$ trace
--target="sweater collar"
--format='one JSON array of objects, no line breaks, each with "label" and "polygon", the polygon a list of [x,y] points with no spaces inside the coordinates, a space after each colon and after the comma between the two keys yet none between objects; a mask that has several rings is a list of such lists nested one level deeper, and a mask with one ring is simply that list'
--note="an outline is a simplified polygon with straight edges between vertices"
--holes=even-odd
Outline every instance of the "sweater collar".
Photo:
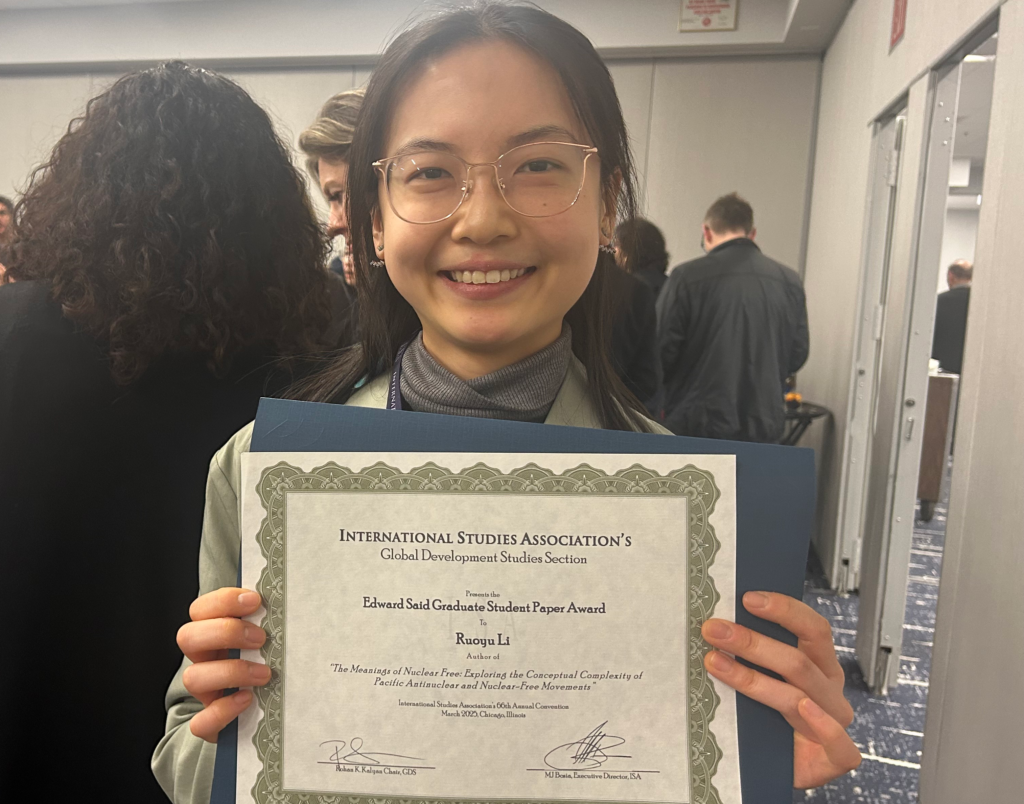
[{"label": "sweater collar", "polygon": [[422,333],[410,344],[402,360],[401,381],[401,397],[414,410],[422,412],[522,421],[542,422],[550,411],[564,379],[572,356],[570,327],[563,323],[561,335],[550,345],[523,360],[486,375],[466,381],[459,378],[436,361],[423,346]]}]

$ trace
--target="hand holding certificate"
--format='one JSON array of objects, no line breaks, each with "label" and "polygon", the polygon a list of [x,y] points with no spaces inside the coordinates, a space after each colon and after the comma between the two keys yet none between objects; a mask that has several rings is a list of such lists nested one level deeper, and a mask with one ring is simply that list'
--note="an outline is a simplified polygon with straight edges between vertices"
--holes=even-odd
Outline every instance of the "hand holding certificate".
[{"label": "hand holding certificate", "polygon": [[[738,589],[799,588],[800,559],[805,543],[784,534],[802,532],[802,510],[809,510],[793,481],[806,476],[800,452],[761,446],[463,420],[457,434],[433,434],[421,426],[436,419],[411,413],[395,419],[382,412],[266,400],[253,442],[256,449],[308,448],[312,435],[328,450],[343,443],[374,451],[371,463],[385,460],[388,443],[412,443],[422,450],[441,438],[478,450],[497,450],[515,434],[517,443],[538,451],[528,457],[537,465],[552,466],[550,452],[578,443],[612,452],[647,451],[673,453],[683,447],[736,453],[742,481],[736,488],[739,554],[735,572]],[[734,661],[722,672],[711,663],[717,652],[705,655],[711,674],[784,714],[797,729],[795,779],[798,785],[815,786],[856,766],[860,755],[843,731],[850,709],[842,697],[842,678],[826,623],[810,609],[787,595],[749,593],[742,604],[759,619],[751,619],[737,601],[736,618],[761,632],[730,622],[731,636],[718,638],[710,632],[717,619],[709,621],[703,635],[712,646],[778,672],[790,683],[777,682]],[[224,687],[261,687],[269,677],[262,657],[255,663],[225,658],[227,648],[258,648],[263,644],[264,630],[236,619],[260,608],[260,596],[248,590],[224,588],[205,595],[192,606],[193,622],[182,629],[178,642],[194,664],[186,672],[186,687],[208,707],[191,720],[193,733],[215,741],[220,730],[248,706],[253,695],[248,690],[219,698]],[[779,715],[741,696],[737,701],[743,787],[749,800],[788,801],[794,778],[780,763],[781,739],[791,739],[792,732],[778,731],[771,718]],[[215,781],[215,802],[235,801],[235,725],[227,743],[222,737],[218,751],[218,779],[230,785],[226,798],[221,783]],[[340,531],[330,535],[338,548],[419,550],[416,545],[399,542],[340,542]],[[623,548],[597,547],[494,545],[512,554],[515,549],[545,552],[601,552]],[[765,636],[764,620],[781,625],[801,637],[798,648]],[[415,752],[365,744],[366,734],[359,752],[387,752],[419,757]],[[320,468],[332,455],[304,454],[299,462]],[[239,778],[239,801],[252,801],[252,787]],[[491,719],[467,716],[465,722],[512,725],[504,719]],[[626,737],[609,723],[596,734]],[[721,600],[714,614],[732,619]],[[792,578],[782,579],[783,566],[797,569]],[[557,742],[561,745],[580,740],[580,735],[571,735]],[[605,754],[620,753],[599,741],[598,746]],[[574,525],[565,532],[586,535],[586,531]],[[703,456],[691,456],[695,465],[707,465]],[[601,721],[594,721],[580,734],[589,734]],[[577,629],[566,643],[571,645],[582,631]],[[484,532],[484,528],[461,528],[467,533]],[[442,566],[432,560],[414,567]],[[770,781],[781,770],[790,777]],[[604,524],[593,533],[610,535]],[[467,546],[452,545],[451,549],[468,552]],[[511,612],[510,617],[525,618],[525,613]],[[817,719],[810,708],[824,712]],[[435,544],[431,553],[444,552]],[[720,762],[718,780],[725,773]]]},{"label": "hand holding certificate", "polygon": [[[705,623],[701,633],[716,650],[707,654],[705,662],[713,676],[752,699],[781,712],[795,730],[794,749],[794,788],[815,788],[859,766],[861,759],[860,751],[844,730],[853,722],[853,710],[843,694],[844,672],[837,659],[828,622],[805,604],[788,596],[774,593],[749,592],[743,596],[743,607],[765,620],[777,623],[799,637],[799,647],[795,648],[738,625],[711,619]],[[730,653],[778,673],[785,681],[770,678],[729,658]]]}]

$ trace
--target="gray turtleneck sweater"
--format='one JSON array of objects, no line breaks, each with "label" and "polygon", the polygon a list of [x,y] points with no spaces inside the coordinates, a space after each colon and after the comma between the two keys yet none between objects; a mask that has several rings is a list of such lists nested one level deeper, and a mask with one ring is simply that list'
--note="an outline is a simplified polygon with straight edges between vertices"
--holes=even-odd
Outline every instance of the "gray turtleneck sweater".
[{"label": "gray turtleneck sweater", "polygon": [[564,322],[561,334],[553,343],[529,357],[491,373],[467,381],[461,379],[437,362],[424,347],[421,332],[408,347],[402,360],[400,388],[404,405],[413,411],[517,421],[543,422],[548,413],[563,382],[572,357],[571,329]]}]

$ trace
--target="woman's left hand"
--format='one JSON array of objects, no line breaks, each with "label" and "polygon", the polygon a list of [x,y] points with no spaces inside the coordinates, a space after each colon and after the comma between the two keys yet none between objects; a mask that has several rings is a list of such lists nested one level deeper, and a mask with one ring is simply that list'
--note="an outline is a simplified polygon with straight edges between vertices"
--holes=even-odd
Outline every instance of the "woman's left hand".
[{"label": "woman's left hand", "polygon": [[[705,656],[705,665],[709,673],[743,694],[781,712],[795,730],[794,787],[811,789],[859,767],[861,753],[845,731],[853,720],[853,709],[843,695],[844,673],[837,659],[828,621],[802,602],[785,595],[774,593],[748,592],[743,599],[744,607],[753,615],[777,623],[798,637],[798,645],[793,647],[732,622],[716,619],[707,620],[701,629],[705,640],[715,649]],[[732,654],[779,674],[786,681],[780,681],[735,661],[726,654]]]}]

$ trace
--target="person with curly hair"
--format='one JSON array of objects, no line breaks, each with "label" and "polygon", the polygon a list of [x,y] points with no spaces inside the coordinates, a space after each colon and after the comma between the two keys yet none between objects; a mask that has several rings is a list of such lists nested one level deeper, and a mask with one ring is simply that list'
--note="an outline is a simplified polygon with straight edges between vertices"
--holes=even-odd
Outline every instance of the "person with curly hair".
[{"label": "person with curly hair", "polygon": [[341,326],[341,337],[344,343],[356,343],[359,338],[356,278],[346,206],[348,178],[348,157],[359,112],[366,92],[363,87],[338,93],[327,100],[314,121],[299,137],[298,146],[306,156],[306,166],[329,204],[328,236],[332,238],[342,237],[344,241],[343,254],[331,260],[331,296],[335,322]]},{"label": "person with curly hair", "polygon": [[[260,396],[277,392],[295,380],[285,362],[320,350],[329,321],[325,236],[310,206],[303,179],[263,110],[240,87],[222,76],[177,62],[125,76],[88,104],[35,173],[16,209],[18,232],[7,267],[13,283],[0,284],[0,549],[5,599],[16,608],[6,622],[0,688],[8,692],[0,729],[0,778],[44,780],[57,766],[78,798],[146,803],[164,798],[150,773],[149,758],[164,729],[161,693],[180,660],[174,637],[194,598],[206,475],[211,457],[232,433],[254,417]],[[111,667],[132,666],[109,696]],[[87,725],[68,735],[63,725],[74,712]],[[102,758],[84,745],[102,746]]]}]

